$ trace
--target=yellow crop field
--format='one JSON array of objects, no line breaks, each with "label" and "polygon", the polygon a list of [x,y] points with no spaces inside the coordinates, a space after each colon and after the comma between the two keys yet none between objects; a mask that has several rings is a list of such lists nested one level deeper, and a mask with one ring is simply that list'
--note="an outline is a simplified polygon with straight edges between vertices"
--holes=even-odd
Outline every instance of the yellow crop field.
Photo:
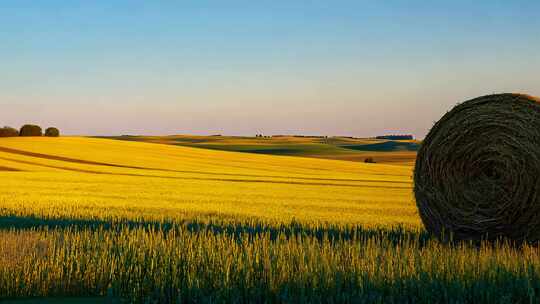
[{"label": "yellow crop field", "polygon": [[0,139],[0,300],[12,301],[51,298],[59,301],[122,301],[146,303],[205,303],[288,302],[404,303],[463,302],[510,303],[537,300],[540,283],[540,247],[527,244],[517,248],[509,244],[442,244],[425,232],[419,219],[412,193],[412,166],[361,163],[336,160],[230,152],[147,143],[76,137],[50,138],[18,138]]},{"label": "yellow crop field", "polygon": [[72,138],[49,139],[45,138],[11,138],[2,140],[0,148],[0,166],[22,172],[0,171],[4,185],[0,190],[3,214],[61,219],[116,219],[171,220],[193,216],[251,217],[271,221],[289,222],[294,219],[303,222],[345,224],[388,225],[405,224],[418,227],[419,222],[411,191],[411,168],[399,166],[366,164],[292,157],[259,155],[140,143],[122,142],[102,139]]}]

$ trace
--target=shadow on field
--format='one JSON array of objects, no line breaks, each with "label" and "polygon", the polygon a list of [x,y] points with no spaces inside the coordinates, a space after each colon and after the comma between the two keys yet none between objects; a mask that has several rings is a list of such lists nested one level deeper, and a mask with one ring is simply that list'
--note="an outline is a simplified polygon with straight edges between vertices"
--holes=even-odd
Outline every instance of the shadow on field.
[{"label": "shadow on field", "polygon": [[21,170],[9,167],[4,166],[0,166],[0,171],[21,171]]},{"label": "shadow on field", "polygon": [[[408,181],[397,181],[379,180],[365,179],[343,178],[331,178],[309,177],[274,175],[235,173],[219,172],[211,172],[195,170],[182,170],[158,168],[151,167],[131,166],[111,163],[99,162],[85,160],[58,156],[31,152],[9,148],[0,147],[0,151],[5,153],[59,161],[70,163],[107,167],[141,170],[161,172],[165,172],[191,174],[196,174],[216,176],[227,176],[257,178],[282,178],[286,179],[325,182],[382,182],[394,184],[412,184]],[[57,165],[50,165],[38,162],[5,157],[1,157],[1,159],[19,163],[52,168],[85,173],[104,174],[115,174],[101,171],[83,169]],[[389,174],[371,173],[371,175],[396,176],[405,176],[409,177],[409,175],[395,174]],[[116,174],[120,175],[147,176],[143,174]],[[0,167],[9,170],[18,170],[6,167]],[[164,176],[159,176],[147,175],[150,177],[166,177]],[[240,168],[247,168],[249,167],[234,166]]]},{"label": "shadow on field", "polygon": [[246,237],[252,239],[265,234],[272,240],[283,238],[305,237],[317,239],[319,241],[362,241],[375,238],[384,239],[396,244],[413,239],[421,245],[432,239],[427,232],[414,230],[401,226],[396,226],[385,228],[368,228],[358,225],[339,226],[330,224],[320,225],[303,224],[295,221],[288,223],[274,224],[247,220],[242,222],[237,222],[215,219],[199,220],[195,219],[168,221],[132,221],[126,220],[118,221],[95,220],[66,218],[46,219],[37,217],[12,215],[12,216],[0,216],[0,229],[82,229],[101,230],[144,229],[165,232],[173,230],[191,233],[212,233],[218,235],[227,235],[243,241]]},{"label": "shadow on field", "polygon": [[[315,186],[335,186],[359,188],[371,188],[394,189],[410,189],[410,182],[400,181],[386,181],[366,179],[360,180],[345,180],[353,182],[374,183],[374,185],[366,184],[359,185],[357,184],[332,183],[320,182],[310,182],[287,180],[248,179],[215,177],[201,177],[169,176],[148,174],[128,173],[119,173],[107,172],[62,166],[41,164],[36,162],[18,160],[2,157],[0,159],[18,162],[19,163],[57,169],[75,172],[102,175],[124,176],[133,177],[143,177],[194,181],[212,181],[223,182],[246,183],[257,183],[280,184],[296,185]],[[399,186],[381,185],[376,185],[382,183],[390,184]],[[283,177],[274,177],[278,179]],[[308,178],[299,178],[303,180]],[[204,173],[196,173],[199,174],[206,174]]]},{"label": "shadow on field", "polygon": [[11,300],[4,300],[0,303],[7,304],[67,304],[74,304],[78,303],[85,304],[92,304],[96,303],[96,304],[100,303],[104,304],[123,303],[118,299],[109,298],[103,297],[74,297],[66,298],[54,297],[49,298],[34,298]]}]

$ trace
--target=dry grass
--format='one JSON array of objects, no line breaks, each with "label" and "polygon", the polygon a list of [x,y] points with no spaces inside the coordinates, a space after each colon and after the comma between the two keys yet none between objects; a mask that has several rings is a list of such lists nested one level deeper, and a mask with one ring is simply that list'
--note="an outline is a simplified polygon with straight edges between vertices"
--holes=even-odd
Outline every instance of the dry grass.
[{"label": "dry grass", "polygon": [[451,235],[456,239],[475,240],[505,237],[521,242],[525,240],[535,242],[540,240],[540,186],[537,181],[540,174],[540,104],[529,96],[517,94],[497,94],[476,98],[458,105],[437,122],[426,138],[419,153],[415,171],[415,195],[422,219],[427,229],[443,239]]}]

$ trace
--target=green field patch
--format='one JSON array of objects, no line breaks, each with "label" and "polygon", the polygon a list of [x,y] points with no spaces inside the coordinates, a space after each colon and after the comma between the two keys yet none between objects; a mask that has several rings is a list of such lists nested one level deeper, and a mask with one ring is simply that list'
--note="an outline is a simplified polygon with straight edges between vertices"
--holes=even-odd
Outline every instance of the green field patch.
[{"label": "green field patch", "polygon": [[343,148],[360,151],[388,152],[403,151],[418,151],[420,144],[412,142],[390,141],[385,141],[387,142],[369,144],[355,145],[348,145],[340,146]]}]

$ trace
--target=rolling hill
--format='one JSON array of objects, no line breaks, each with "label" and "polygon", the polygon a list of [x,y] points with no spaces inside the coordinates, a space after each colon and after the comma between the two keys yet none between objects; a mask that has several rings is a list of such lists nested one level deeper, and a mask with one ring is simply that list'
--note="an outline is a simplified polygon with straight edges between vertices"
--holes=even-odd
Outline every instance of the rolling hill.
[{"label": "rolling hill", "polygon": [[[5,187],[0,188],[0,198],[3,202],[0,221],[12,221],[10,217],[28,217],[40,219],[72,220],[85,218],[106,219],[115,218],[119,220],[135,217],[147,220],[196,216],[215,215],[230,217],[245,216],[274,220],[303,220],[361,224],[404,223],[420,225],[411,194],[411,167],[357,163],[332,160],[251,154],[186,147],[90,138],[59,138],[7,138],[0,141],[0,171]],[[9,197],[25,198],[21,200],[8,200]]]},{"label": "rolling hill", "polygon": [[363,162],[366,158],[371,157],[378,163],[412,166],[414,162],[420,142],[411,140],[403,141],[372,139],[365,139],[345,137],[325,137],[291,136],[254,137],[173,135],[175,136],[119,136],[106,138],[130,141],[158,143],[172,145],[229,151],[276,155],[283,155]]}]

